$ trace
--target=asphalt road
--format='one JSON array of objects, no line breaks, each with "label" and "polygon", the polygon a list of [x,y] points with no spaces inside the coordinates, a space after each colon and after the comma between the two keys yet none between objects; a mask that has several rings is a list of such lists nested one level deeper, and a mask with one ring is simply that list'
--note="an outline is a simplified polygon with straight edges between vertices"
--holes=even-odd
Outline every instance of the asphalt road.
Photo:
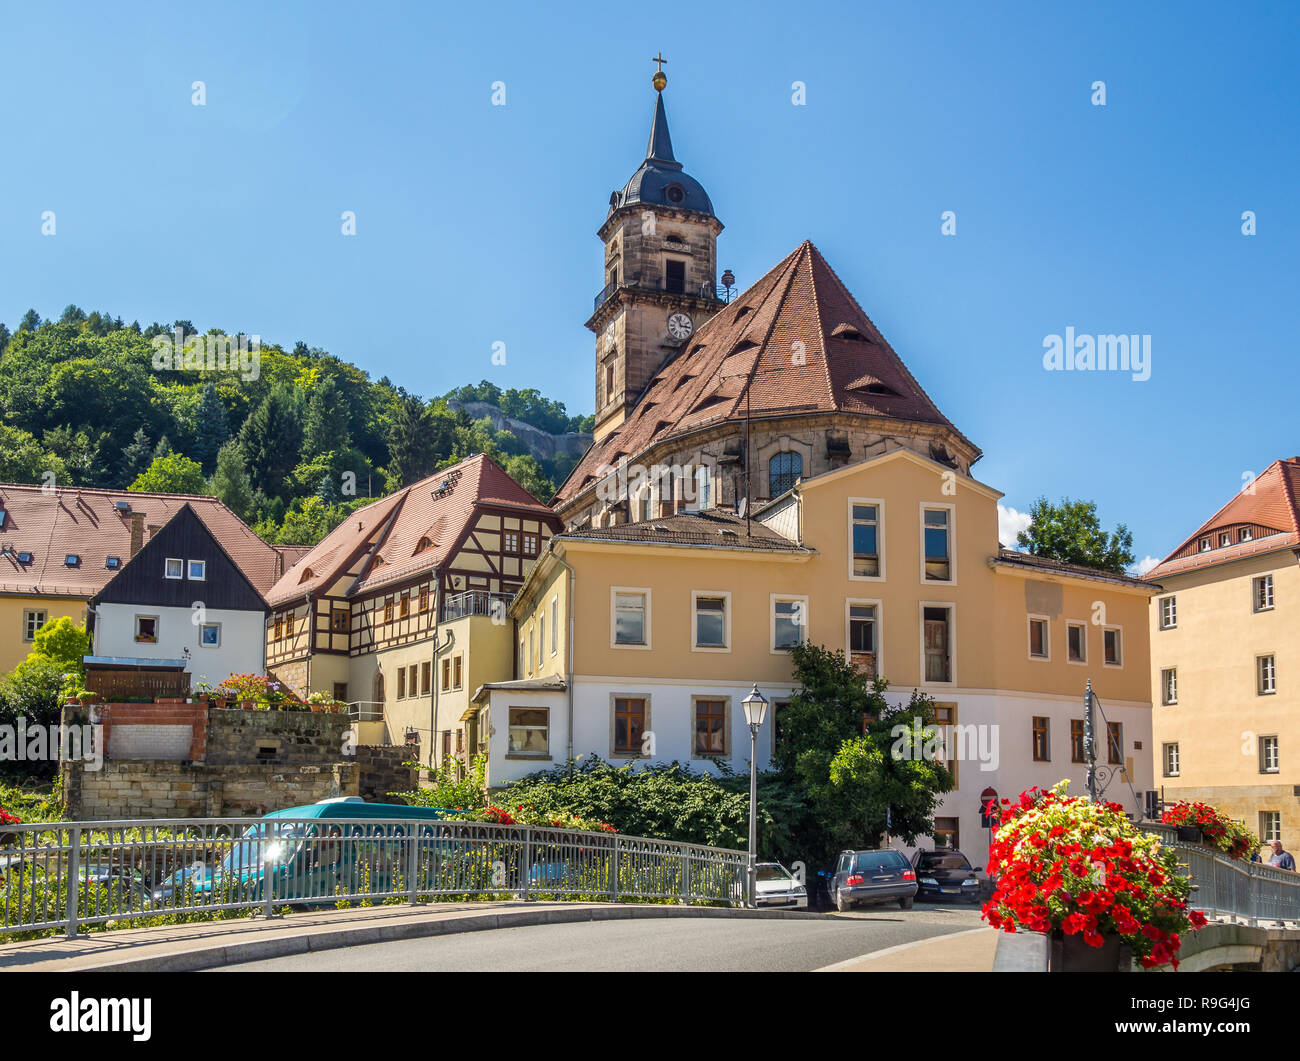
[{"label": "asphalt road", "polygon": [[898,945],[980,926],[978,906],[927,904],[902,912],[895,906],[856,911],[827,920],[687,919],[626,920],[518,927],[338,949],[229,966],[219,971],[379,971],[400,972],[459,971],[808,971]]}]

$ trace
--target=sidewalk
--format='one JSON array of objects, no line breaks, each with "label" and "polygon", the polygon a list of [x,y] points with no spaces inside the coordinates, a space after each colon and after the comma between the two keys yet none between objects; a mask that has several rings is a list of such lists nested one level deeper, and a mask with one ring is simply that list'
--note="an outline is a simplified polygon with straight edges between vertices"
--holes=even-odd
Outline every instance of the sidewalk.
[{"label": "sidewalk", "polygon": [[194,971],[243,962],[335,948],[463,932],[543,924],[639,918],[724,917],[821,919],[829,915],[788,910],[750,910],[676,905],[551,903],[512,901],[454,904],[396,905],[296,913],[277,919],[249,918],[171,926],[99,932],[69,940],[59,937],[0,945],[0,972],[77,972]]},{"label": "sidewalk", "polygon": [[999,932],[989,926],[946,934],[890,948],[823,968],[818,972],[864,972],[885,973],[928,972],[993,972]]}]

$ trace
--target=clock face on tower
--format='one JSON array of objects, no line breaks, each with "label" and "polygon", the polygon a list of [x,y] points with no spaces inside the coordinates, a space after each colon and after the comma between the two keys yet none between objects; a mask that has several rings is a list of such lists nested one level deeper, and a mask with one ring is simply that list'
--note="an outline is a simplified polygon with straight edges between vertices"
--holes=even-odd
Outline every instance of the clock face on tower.
[{"label": "clock face on tower", "polygon": [[668,318],[667,324],[669,333],[674,339],[683,340],[690,337],[693,332],[693,322],[687,314],[680,312],[674,312]]}]

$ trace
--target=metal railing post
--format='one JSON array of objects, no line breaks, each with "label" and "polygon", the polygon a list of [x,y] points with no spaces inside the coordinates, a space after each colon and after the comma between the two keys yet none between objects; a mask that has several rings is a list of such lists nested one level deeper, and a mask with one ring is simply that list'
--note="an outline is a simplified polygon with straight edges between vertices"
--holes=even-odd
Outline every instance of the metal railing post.
[{"label": "metal railing post", "polygon": [[70,845],[69,860],[69,876],[66,900],[66,938],[73,939],[78,936],[78,910],[80,867],[80,850],[81,830],[80,825],[73,824],[69,840]]},{"label": "metal railing post", "polygon": [[415,906],[418,902],[419,826],[413,821],[409,827],[409,849],[407,865],[408,883],[408,902]]},{"label": "metal railing post", "polygon": [[269,840],[270,826],[263,826],[263,834],[260,838],[262,876],[265,902],[264,915],[267,919],[275,918],[273,901],[274,897],[274,869],[266,858],[270,848]]},{"label": "metal railing post", "polygon": [[683,852],[682,857],[681,894],[683,904],[688,904],[690,896],[690,856],[689,852]]},{"label": "metal railing post", "polygon": [[529,901],[530,893],[532,860],[531,827],[525,825],[520,864],[521,884],[521,896],[524,901]]},{"label": "metal railing post", "polygon": [[616,835],[614,838],[614,843],[611,861],[611,901],[617,902],[619,894],[619,854],[620,838]]}]

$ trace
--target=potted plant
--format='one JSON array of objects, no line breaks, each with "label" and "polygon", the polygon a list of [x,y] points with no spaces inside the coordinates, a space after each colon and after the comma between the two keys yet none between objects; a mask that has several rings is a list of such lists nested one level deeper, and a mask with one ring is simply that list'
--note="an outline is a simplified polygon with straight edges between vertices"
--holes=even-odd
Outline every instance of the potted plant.
[{"label": "potted plant", "polygon": [[1163,824],[1175,826],[1179,841],[1191,843],[1205,843],[1231,858],[1247,861],[1260,844],[1259,839],[1242,824],[1211,805],[1197,801],[1180,801],[1163,813],[1161,820]]},{"label": "potted plant", "polygon": [[982,912],[987,923],[1008,932],[1025,930],[1049,935],[1049,971],[1111,971],[1120,969],[1124,948],[1146,968],[1170,964],[1177,970],[1181,933],[1201,928],[1207,921],[1200,912],[1186,909],[1191,881],[1180,872],[1175,853],[1162,847],[1159,837],[1137,829],[1119,804],[1068,796],[1065,780],[1048,792],[1035,788],[1022,793],[1018,801],[1002,800],[1001,821],[990,850],[989,874],[998,874],[996,890]]}]

